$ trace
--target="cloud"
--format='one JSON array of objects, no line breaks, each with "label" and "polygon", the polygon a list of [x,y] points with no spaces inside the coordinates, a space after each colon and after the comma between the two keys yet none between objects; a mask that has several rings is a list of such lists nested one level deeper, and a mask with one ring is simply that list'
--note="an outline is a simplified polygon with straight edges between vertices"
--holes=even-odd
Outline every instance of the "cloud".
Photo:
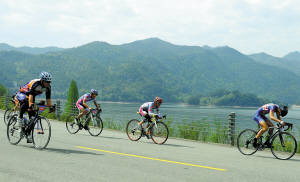
[{"label": "cloud", "polygon": [[85,44],[94,41],[105,41],[111,44],[121,44],[151,37],[157,37],[175,44],[184,45],[199,45],[221,46],[227,45],[247,54],[250,53],[265,52],[272,55],[282,56],[299,48],[294,46],[299,44],[299,29],[297,23],[300,17],[300,2],[295,0],[275,1],[243,0],[245,1],[233,0],[222,1],[216,0],[147,0],[143,1],[137,0],[111,0],[107,1],[101,0],[62,0],[42,1],[29,0],[25,1],[13,0],[0,2],[0,34],[4,35],[3,42],[17,46],[33,46],[42,47],[46,46],[73,47]]}]

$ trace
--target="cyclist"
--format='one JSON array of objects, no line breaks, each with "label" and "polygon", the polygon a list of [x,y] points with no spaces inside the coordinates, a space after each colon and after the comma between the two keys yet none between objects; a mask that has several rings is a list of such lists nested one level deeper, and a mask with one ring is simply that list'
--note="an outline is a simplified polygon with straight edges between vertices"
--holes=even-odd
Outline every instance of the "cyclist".
[{"label": "cyclist", "polygon": [[[32,111],[33,107],[33,103],[35,102],[35,98],[37,95],[41,95],[44,91],[45,92],[47,104],[46,106],[51,106],[51,87],[50,85],[52,81],[52,76],[48,73],[43,71],[40,75],[40,79],[35,79],[30,81],[24,85],[20,87],[19,94],[21,95],[25,93],[26,97],[22,103],[21,101],[20,107],[20,111],[18,121],[20,128],[22,128],[21,137],[23,137],[24,131],[26,135],[31,131],[25,131],[23,125],[23,115],[27,110],[28,112],[29,118],[34,117],[36,112]],[[32,140],[30,136],[28,136],[27,141],[28,143],[32,143]],[[52,108],[50,108],[50,112],[52,112],[55,110]],[[22,98],[24,97],[19,97]]]},{"label": "cyclist", "polygon": [[[98,91],[94,89],[91,89],[91,92],[83,95],[83,96],[79,98],[76,104],[77,107],[81,113],[75,118],[75,123],[78,124],[78,120],[84,115],[88,114],[92,109],[87,104],[87,102],[92,101],[94,102],[94,104],[100,112],[102,112],[101,107],[100,109],[96,102],[96,98],[98,94]],[[85,130],[89,130],[87,122],[86,124],[85,122],[83,127]]]},{"label": "cyclist", "polygon": [[[269,129],[269,131],[268,133],[270,137],[273,133],[274,128],[268,128],[274,126],[273,124],[265,115],[270,113],[270,119],[274,121],[278,122],[282,125],[284,125],[284,121],[280,118],[286,116],[288,112],[288,108],[287,106],[283,106],[282,108],[277,105],[273,103],[269,103],[262,106],[257,110],[254,116],[254,120],[258,123],[257,124],[261,126],[262,128],[257,134],[255,138],[254,137],[253,145],[256,149],[257,145],[257,139],[262,135]],[[270,140],[268,137],[265,143],[266,148],[270,148],[271,146]],[[277,119],[275,116],[274,118],[274,113],[276,113]]]},{"label": "cyclist", "polygon": [[15,106],[14,107],[13,114],[17,113],[17,112],[19,108],[19,102],[17,98],[17,94],[20,92],[18,90],[16,93],[12,95],[11,100]]},{"label": "cyclist", "polygon": [[[160,112],[159,113],[159,108],[161,104],[163,101],[160,97],[156,97],[154,100],[154,102],[147,102],[141,105],[141,107],[139,109],[140,114],[146,118],[146,119],[140,122],[139,124],[141,127],[143,123],[147,121],[149,122],[153,122],[151,121],[151,117],[155,116],[159,116],[157,117],[162,118]],[[149,124],[145,127],[147,128],[146,135],[149,140],[151,138],[149,134],[148,128]],[[157,114],[153,113],[154,108],[157,112]]]}]

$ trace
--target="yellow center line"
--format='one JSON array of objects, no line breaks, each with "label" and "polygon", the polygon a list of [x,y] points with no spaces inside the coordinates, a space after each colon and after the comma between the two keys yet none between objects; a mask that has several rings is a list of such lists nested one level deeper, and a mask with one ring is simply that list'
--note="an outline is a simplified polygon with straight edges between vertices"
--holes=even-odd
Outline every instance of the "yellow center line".
[{"label": "yellow center line", "polygon": [[99,151],[109,153],[121,155],[134,157],[146,159],[159,161],[172,163],[184,165],[190,166],[203,168],[216,170],[223,171],[227,171],[226,169],[216,168],[212,167],[204,166],[193,164],[178,162],[174,161],[166,160],[155,158],[148,157],[135,155],[131,154],[122,153],[110,151],[98,149],[91,148],[79,146],[76,146],[76,147],[84,149],[91,150]]}]

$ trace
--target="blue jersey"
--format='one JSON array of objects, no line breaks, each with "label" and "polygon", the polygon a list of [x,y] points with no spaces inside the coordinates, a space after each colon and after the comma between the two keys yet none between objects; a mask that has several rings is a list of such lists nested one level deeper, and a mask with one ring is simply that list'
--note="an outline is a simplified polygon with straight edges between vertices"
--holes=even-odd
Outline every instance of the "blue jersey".
[{"label": "blue jersey", "polygon": [[271,103],[267,104],[266,104],[262,106],[257,110],[256,114],[263,115],[269,114],[271,112],[277,112],[279,107],[278,105]]}]

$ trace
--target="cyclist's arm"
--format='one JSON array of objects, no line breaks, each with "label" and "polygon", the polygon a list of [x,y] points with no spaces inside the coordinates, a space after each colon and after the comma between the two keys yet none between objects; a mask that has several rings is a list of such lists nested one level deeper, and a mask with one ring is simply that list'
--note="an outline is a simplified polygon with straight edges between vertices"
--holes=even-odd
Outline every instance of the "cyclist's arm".
[{"label": "cyclist's arm", "polygon": [[52,105],[51,102],[51,86],[49,86],[45,94],[46,96],[47,106],[51,106]]},{"label": "cyclist's arm", "polygon": [[280,122],[281,120],[280,113],[276,113],[277,115],[277,119],[274,115],[274,112],[272,111],[270,111],[270,119],[274,120],[272,121]]},{"label": "cyclist's arm", "polygon": [[100,109],[96,101],[93,101],[95,106],[96,106],[99,111]]},{"label": "cyclist's arm", "polygon": [[51,106],[52,104],[51,103],[51,99],[46,99],[47,102],[47,106]]},{"label": "cyclist's arm", "polygon": [[34,96],[30,94],[28,99],[29,107],[33,104],[33,102]]}]

